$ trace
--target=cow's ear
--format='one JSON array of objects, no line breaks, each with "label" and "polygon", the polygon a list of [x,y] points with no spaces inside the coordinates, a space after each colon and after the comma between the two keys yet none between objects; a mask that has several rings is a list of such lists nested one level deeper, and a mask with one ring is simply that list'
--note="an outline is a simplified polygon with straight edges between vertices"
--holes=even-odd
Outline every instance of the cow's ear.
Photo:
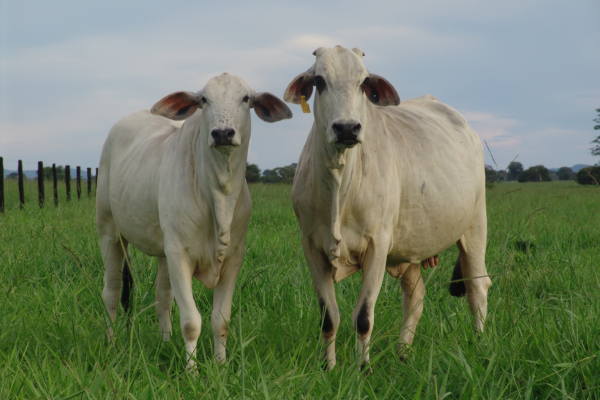
[{"label": "cow's ear", "polygon": [[312,95],[314,83],[314,73],[311,75],[310,70],[297,76],[288,86],[284,94],[284,101],[296,104],[301,104],[301,96],[305,96],[305,101],[308,101]]},{"label": "cow's ear", "polygon": [[152,107],[151,112],[153,114],[162,116],[174,120],[183,120],[193,115],[200,105],[199,95],[197,93],[187,92],[176,92],[166,96],[160,100]]},{"label": "cow's ear", "polygon": [[395,88],[384,78],[378,75],[370,74],[370,76],[365,79],[361,86],[370,102],[378,106],[388,106],[392,105],[396,106],[400,104],[400,98]]},{"label": "cow's ear", "polygon": [[253,107],[258,117],[264,121],[272,123],[285,119],[290,119],[293,115],[288,106],[281,100],[273,94],[266,92],[262,92],[260,93],[255,93],[251,99],[251,107]]}]

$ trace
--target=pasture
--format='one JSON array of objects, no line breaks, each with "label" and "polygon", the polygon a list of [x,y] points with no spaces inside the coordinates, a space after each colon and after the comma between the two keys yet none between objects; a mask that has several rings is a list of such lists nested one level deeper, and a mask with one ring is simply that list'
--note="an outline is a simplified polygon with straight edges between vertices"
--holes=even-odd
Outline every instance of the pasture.
[{"label": "pasture", "polygon": [[399,283],[387,275],[377,304],[371,354],[374,375],[366,377],[358,371],[351,314],[360,290],[360,272],[335,286],[342,320],[337,340],[338,365],[332,372],[321,371],[320,321],[316,298],[300,244],[300,235],[290,202],[291,186],[251,184],[253,207],[244,263],[235,293],[226,364],[222,366],[213,361],[210,322],[212,293],[195,280],[194,294],[204,321],[198,347],[198,375],[186,374],[184,348],[176,306],[173,312],[173,335],[170,342],[162,342],[153,305],[156,261],[133,249],[133,312],[129,321],[120,310],[115,342],[108,343],[105,333],[105,310],[101,299],[103,268],[95,225],[94,198],[65,202],[63,188],[57,209],[48,198],[44,210],[37,208],[36,183],[27,181],[26,209],[19,211],[16,181],[6,181],[6,213],[0,215],[0,398],[41,398],[64,399],[130,398],[135,399],[167,398],[338,399],[474,399],[588,399],[600,397],[600,189],[571,182],[531,183],[501,183],[488,191],[488,235],[487,270],[492,277],[485,333],[475,335],[466,299],[451,298],[447,288],[458,251],[454,247],[440,254],[440,267],[423,272],[427,291],[424,310],[409,358],[401,363],[395,353],[401,326],[401,295]]}]

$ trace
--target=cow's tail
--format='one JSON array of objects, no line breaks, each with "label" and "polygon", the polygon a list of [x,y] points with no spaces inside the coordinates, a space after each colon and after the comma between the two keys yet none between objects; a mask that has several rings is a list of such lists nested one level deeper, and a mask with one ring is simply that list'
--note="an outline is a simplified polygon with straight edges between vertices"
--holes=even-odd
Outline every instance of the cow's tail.
[{"label": "cow's tail", "polygon": [[449,290],[451,295],[457,297],[463,297],[466,293],[466,289],[465,282],[462,280],[463,278],[461,260],[460,255],[459,255],[454,268],[451,281],[449,286]]},{"label": "cow's tail", "polygon": [[121,303],[125,311],[126,312],[130,312],[131,297],[132,287],[134,283],[130,268],[130,261],[128,257],[125,257],[122,274],[122,282]]}]

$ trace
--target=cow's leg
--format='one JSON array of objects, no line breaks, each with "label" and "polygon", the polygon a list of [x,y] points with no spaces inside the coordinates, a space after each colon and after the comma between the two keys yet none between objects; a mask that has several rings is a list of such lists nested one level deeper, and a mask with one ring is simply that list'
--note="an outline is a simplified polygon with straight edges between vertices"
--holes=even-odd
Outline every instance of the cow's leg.
[{"label": "cow's leg", "polygon": [[[402,352],[406,351],[408,346],[412,345],[417,325],[421,317],[423,308],[423,302],[425,294],[425,286],[422,278],[421,269],[418,264],[407,264],[403,274],[400,279],[402,290],[402,306],[403,310],[402,321],[402,326],[399,349]],[[406,359],[407,353],[401,354],[402,359]]]},{"label": "cow's leg", "polygon": [[243,256],[243,252],[244,246],[240,246],[241,251],[241,257],[237,257],[236,262],[232,262],[221,271],[221,275],[213,293],[213,308],[211,317],[211,321],[214,343],[214,353],[218,362],[224,364],[226,360],[226,343],[229,331],[229,327],[231,315],[232,300]]},{"label": "cow's leg", "polygon": [[199,337],[201,329],[201,316],[196,306],[193,295],[192,286],[192,279],[195,268],[187,254],[182,250],[175,250],[166,251],[169,276],[174,294],[180,314],[180,325],[185,344],[187,355],[187,364],[186,369],[191,372],[195,366],[194,358],[196,354],[197,341]]},{"label": "cow's leg", "polygon": [[155,284],[155,288],[156,292],[155,297],[155,308],[159,321],[159,328],[164,340],[168,341],[170,338],[172,330],[171,319],[172,305],[174,297],[169,275],[167,260],[165,257],[158,257],[158,269]]},{"label": "cow's leg", "polygon": [[328,369],[333,369],[336,364],[335,341],[340,321],[339,310],[337,305],[334,287],[333,274],[331,265],[325,255],[318,251],[308,240],[303,237],[302,242],[303,248],[318,300],[321,318],[322,327],[322,341],[324,346],[323,357],[327,364]]},{"label": "cow's leg", "polygon": [[485,204],[483,200],[478,206],[476,213],[470,226],[457,243],[460,254],[459,256],[462,267],[462,273],[466,290],[467,298],[471,312],[474,318],[474,326],[477,331],[483,332],[487,312],[487,292],[492,283],[487,273],[485,265],[485,258],[487,234],[487,222]]},{"label": "cow's leg", "polygon": [[357,304],[352,314],[353,322],[353,326],[357,334],[359,357],[362,368],[370,363],[369,350],[369,343],[374,323],[374,312],[375,306],[381,287],[385,271],[387,246],[379,246],[379,247],[366,252],[362,267],[362,283],[361,290]]},{"label": "cow's leg", "polygon": [[101,251],[105,270],[103,279],[104,283],[102,294],[102,298],[108,313],[107,324],[108,326],[107,333],[109,340],[112,340],[114,334],[113,325],[116,319],[121,291],[122,281],[123,262],[126,254],[128,255],[128,243],[125,239],[121,237],[111,215],[107,212],[108,216],[103,218],[98,218],[97,223],[100,240]]}]

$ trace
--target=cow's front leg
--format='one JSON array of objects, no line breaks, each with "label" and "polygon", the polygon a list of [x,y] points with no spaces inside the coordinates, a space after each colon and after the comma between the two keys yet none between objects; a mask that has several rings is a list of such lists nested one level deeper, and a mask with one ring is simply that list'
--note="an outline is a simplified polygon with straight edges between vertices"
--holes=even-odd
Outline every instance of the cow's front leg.
[{"label": "cow's front leg", "polygon": [[423,309],[423,302],[425,294],[425,286],[422,277],[421,270],[418,264],[409,264],[405,270],[401,277],[403,318],[402,327],[400,338],[399,351],[403,360],[407,357],[406,353],[408,346],[412,345],[417,325],[421,317]]},{"label": "cow's front leg", "polygon": [[[369,343],[374,323],[374,312],[375,306],[381,287],[385,270],[386,254],[383,248],[378,249],[374,249],[366,254],[362,267],[362,283],[361,290],[357,304],[352,314],[353,322],[353,326],[357,335],[359,358],[359,362],[363,368],[370,363],[369,350]],[[367,373],[371,372],[370,367]]]},{"label": "cow's front leg", "polygon": [[157,276],[155,282],[156,293],[155,298],[155,308],[159,321],[159,328],[164,340],[168,341],[172,332],[171,317],[173,298],[173,292],[170,280],[168,268],[167,259],[163,257],[158,257],[158,267]]},{"label": "cow's front leg", "polygon": [[193,297],[192,286],[192,280],[194,267],[188,255],[182,251],[171,251],[167,253],[167,260],[170,279],[175,298],[179,309],[180,317],[180,325],[185,344],[187,355],[187,364],[186,369],[190,372],[194,370],[197,341],[199,337],[201,329],[201,317],[198,311]]},{"label": "cow's front leg", "polygon": [[332,267],[325,255],[317,250],[309,241],[303,238],[302,243],[308,266],[313,282],[314,287],[317,294],[320,312],[320,324],[322,332],[322,342],[324,347],[323,354],[323,358],[329,371],[334,368],[336,364],[335,341],[340,322],[339,310],[337,304],[335,294]]},{"label": "cow's front leg", "polygon": [[[241,265],[243,254],[242,252],[240,259],[235,262],[231,263],[221,271],[220,278],[214,290],[213,297],[213,308],[211,318],[211,322],[214,341],[214,353],[218,362],[224,364],[226,360],[226,343],[229,331],[229,327],[231,315],[232,299]],[[243,250],[243,246],[239,247]]]}]

